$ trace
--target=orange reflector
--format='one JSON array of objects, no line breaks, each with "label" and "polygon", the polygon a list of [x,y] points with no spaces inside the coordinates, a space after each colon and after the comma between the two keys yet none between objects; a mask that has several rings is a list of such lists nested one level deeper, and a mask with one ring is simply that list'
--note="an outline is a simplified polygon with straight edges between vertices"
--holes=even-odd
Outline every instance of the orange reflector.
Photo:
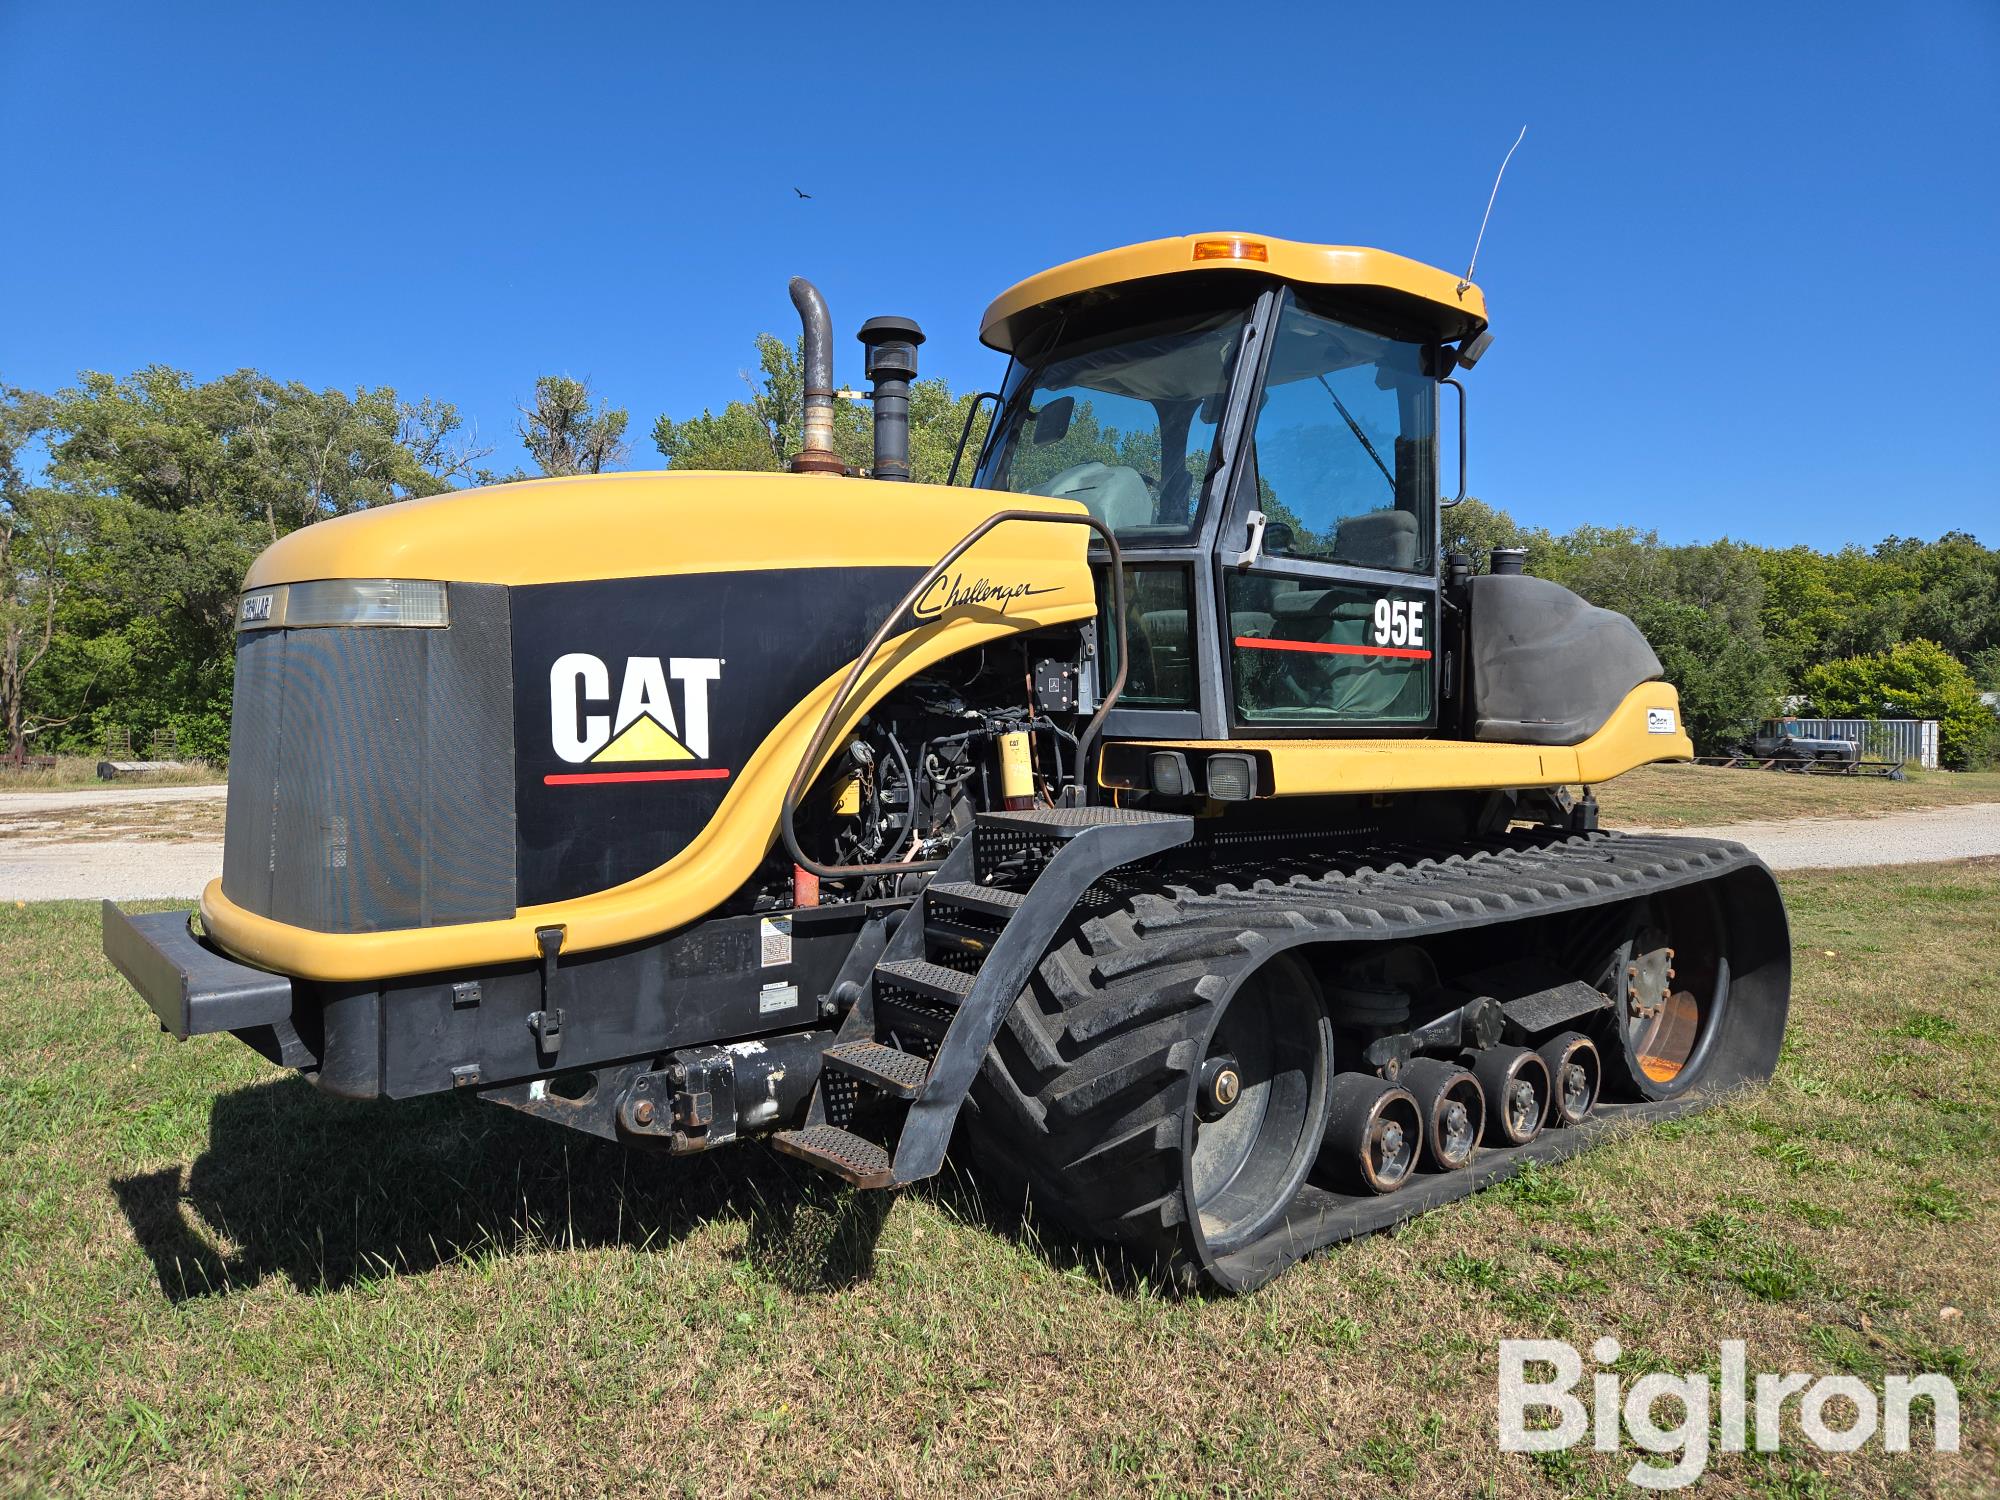
[{"label": "orange reflector", "polygon": [[1268,246],[1263,242],[1238,238],[1196,240],[1193,249],[1194,261],[1219,260],[1245,260],[1263,262],[1268,260]]}]

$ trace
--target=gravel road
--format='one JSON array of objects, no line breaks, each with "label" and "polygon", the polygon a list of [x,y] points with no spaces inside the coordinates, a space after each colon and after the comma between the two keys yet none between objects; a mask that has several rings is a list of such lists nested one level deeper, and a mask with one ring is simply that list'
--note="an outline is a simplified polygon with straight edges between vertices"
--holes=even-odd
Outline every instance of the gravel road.
[{"label": "gravel road", "polygon": [[[192,899],[221,871],[222,843],[215,839],[78,839],[44,836],[0,836],[0,901],[67,899]],[[1668,834],[1722,837],[1745,843],[1776,869],[1907,864],[2000,854],[2000,804],[1975,804],[1865,818],[1826,818],[1732,824],[1718,827],[1656,830]],[[215,800],[224,796],[222,787],[175,787],[0,794],[0,813],[52,813],[80,807]]]},{"label": "gravel road", "polygon": [[214,802],[226,799],[226,786],[206,785],[153,787],[137,786],[91,788],[63,791],[0,793],[0,814],[62,812],[74,809],[189,802]]},{"label": "gravel road", "polygon": [[76,899],[131,901],[154,899],[192,899],[221,872],[223,847],[220,841],[175,841],[101,840],[70,842],[40,842],[18,839],[0,839],[0,902]]},{"label": "gravel road", "polygon": [[2000,854],[2000,803],[1980,803],[1859,818],[1819,818],[1738,823],[1710,828],[1653,829],[1661,834],[1726,838],[1748,845],[1774,869],[1825,868],[1921,863]]},{"label": "gravel road", "polygon": [[[0,793],[0,901],[107,898],[122,901],[192,898],[222,870],[222,841],[212,837],[189,838],[176,833],[172,817],[149,818],[149,810],[178,807],[204,815],[212,829],[219,814],[205,806],[222,802],[227,788],[211,785],[159,787],[116,786],[65,791]],[[133,837],[123,823],[133,823],[154,837]],[[128,820],[117,810],[132,809],[136,817]]]}]

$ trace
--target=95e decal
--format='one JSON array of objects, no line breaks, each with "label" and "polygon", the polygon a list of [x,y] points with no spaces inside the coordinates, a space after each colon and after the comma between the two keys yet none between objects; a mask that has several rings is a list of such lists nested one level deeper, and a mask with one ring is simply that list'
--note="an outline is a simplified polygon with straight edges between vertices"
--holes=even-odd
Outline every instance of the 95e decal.
[{"label": "95e decal", "polygon": [[1373,642],[1379,646],[1425,648],[1425,600],[1382,597],[1375,599],[1373,609]]}]

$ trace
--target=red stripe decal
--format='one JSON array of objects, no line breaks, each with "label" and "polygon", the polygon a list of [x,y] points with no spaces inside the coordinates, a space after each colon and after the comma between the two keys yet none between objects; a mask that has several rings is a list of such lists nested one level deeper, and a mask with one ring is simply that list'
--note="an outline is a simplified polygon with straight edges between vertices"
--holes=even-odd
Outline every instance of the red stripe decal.
[{"label": "red stripe decal", "polygon": [[1433,653],[1427,649],[1336,643],[1296,641],[1249,637],[1237,637],[1233,643],[1240,648],[1304,652],[1318,654],[1343,654],[1429,660]]},{"label": "red stripe decal", "polygon": [[551,786],[564,785],[715,780],[726,779],[731,773],[725,768],[702,769],[604,772],[556,774],[545,775],[543,784]]}]

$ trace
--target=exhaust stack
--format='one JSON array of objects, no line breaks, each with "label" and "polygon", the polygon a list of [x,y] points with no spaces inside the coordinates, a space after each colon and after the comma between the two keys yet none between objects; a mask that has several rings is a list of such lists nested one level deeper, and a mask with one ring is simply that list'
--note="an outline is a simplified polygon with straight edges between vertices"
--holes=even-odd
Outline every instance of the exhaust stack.
[{"label": "exhaust stack", "polygon": [[834,394],[832,386],[832,324],[825,299],[813,283],[802,277],[793,277],[789,285],[791,298],[800,315],[803,331],[803,448],[790,460],[793,473],[844,473],[845,467],[834,449]]},{"label": "exhaust stack", "polygon": [[874,458],[872,472],[876,479],[909,481],[909,387],[917,372],[917,348],[926,338],[915,320],[892,316],[880,316],[867,319],[857,335],[866,348],[866,374],[872,385]]}]

